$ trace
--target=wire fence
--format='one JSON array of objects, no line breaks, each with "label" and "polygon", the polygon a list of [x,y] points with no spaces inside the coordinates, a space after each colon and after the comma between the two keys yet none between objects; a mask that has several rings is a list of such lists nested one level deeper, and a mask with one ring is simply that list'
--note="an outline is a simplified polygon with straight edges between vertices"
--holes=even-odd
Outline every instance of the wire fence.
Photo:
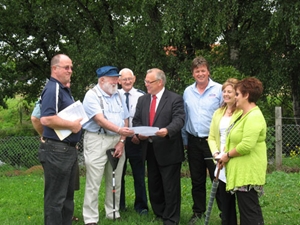
[{"label": "wire fence", "polygon": [[[0,139],[0,173],[4,171],[12,168],[19,169],[28,169],[32,167],[40,164],[38,159],[39,137],[35,136],[22,136],[18,137],[14,136]],[[291,155],[300,154],[300,127],[296,125],[282,125],[282,154],[286,157],[290,157]],[[267,137],[266,141],[267,145],[267,154],[269,163],[273,163],[275,159],[275,146],[276,142],[275,135],[275,126],[267,128]],[[84,165],[83,148],[83,137],[78,144],[78,160],[80,165]]]}]

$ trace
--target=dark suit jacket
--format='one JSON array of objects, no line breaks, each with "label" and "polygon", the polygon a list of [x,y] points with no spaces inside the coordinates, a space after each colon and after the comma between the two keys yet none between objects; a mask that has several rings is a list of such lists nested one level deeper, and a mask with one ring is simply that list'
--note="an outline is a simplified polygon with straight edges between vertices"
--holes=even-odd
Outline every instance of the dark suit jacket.
[{"label": "dark suit jacket", "polygon": [[[182,96],[172,92],[165,89],[161,99],[157,108],[153,124],[153,127],[167,128],[169,134],[164,138],[156,136],[152,136],[154,153],[157,161],[160,166],[164,166],[173,164],[181,162],[184,160],[184,150],[181,132],[182,127],[184,126],[185,116],[183,100]],[[151,98],[150,93],[140,97],[136,106],[136,110],[135,115],[133,119],[133,126],[149,126],[149,114]],[[142,142],[142,149],[144,153],[144,158],[146,158],[146,153],[148,142],[148,140]]]}]

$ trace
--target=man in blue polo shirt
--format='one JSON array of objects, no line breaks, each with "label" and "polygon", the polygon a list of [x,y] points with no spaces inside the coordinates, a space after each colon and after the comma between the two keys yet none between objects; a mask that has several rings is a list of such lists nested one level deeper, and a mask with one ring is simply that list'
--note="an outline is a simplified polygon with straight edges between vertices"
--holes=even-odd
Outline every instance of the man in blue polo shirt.
[{"label": "man in blue polo shirt", "polygon": [[[39,153],[39,159],[43,167],[45,180],[44,189],[44,224],[67,225],[71,225],[74,208],[74,191],[77,154],[76,143],[80,140],[81,132],[81,126],[80,121],[83,119],[78,119],[74,121],[65,120],[57,116],[57,113],[73,103],[74,101],[69,88],[67,86],[71,79],[73,68],[72,61],[67,55],[59,54],[52,58],[51,63],[51,77],[44,89],[41,96],[41,117],[40,121],[43,126],[43,141],[40,146]],[[73,131],[70,135],[61,141],[56,134],[54,129],[65,129]]]},{"label": "man in blue polo shirt", "polygon": [[[202,57],[196,57],[192,62],[191,68],[193,77],[196,81],[194,83],[186,88],[183,95],[186,116],[185,125],[182,131],[183,141],[187,152],[189,167],[191,175],[193,204],[192,208],[193,212],[192,216],[188,224],[191,225],[197,224],[197,221],[205,217],[206,205],[206,183],[207,171],[208,169],[211,180],[213,180],[215,167],[213,160],[204,160],[207,158],[211,158],[212,155],[208,145],[207,138],[208,138],[210,125],[214,111],[220,107],[223,101],[222,94],[222,85],[213,81],[210,77],[210,70],[209,65],[206,59]],[[221,209],[221,204],[218,191],[217,193],[216,199],[219,209]]]}]

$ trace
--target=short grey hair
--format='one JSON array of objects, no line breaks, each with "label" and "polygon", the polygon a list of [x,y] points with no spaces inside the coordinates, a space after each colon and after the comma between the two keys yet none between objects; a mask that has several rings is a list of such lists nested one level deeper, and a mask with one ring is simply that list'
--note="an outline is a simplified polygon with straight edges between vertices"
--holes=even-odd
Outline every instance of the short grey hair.
[{"label": "short grey hair", "polygon": [[161,70],[157,68],[153,68],[148,70],[147,69],[147,74],[150,73],[154,72],[156,76],[157,81],[158,80],[162,80],[162,81],[165,86],[166,82],[166,76],[164,72],[164,71]]}]

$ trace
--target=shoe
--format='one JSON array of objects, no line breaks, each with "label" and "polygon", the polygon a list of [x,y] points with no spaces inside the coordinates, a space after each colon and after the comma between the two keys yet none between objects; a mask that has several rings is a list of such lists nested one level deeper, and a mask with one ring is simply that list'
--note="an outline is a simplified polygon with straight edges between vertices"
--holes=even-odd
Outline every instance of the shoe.
[{"label": "shoe", "polygon": [[142,215],[148,215],[148,210],[146,209],[144,209],[140,211],[139,214]]},{"label": "shoe", "polygon": [[205,217],[204,213],[193,213],[192,217],[191,218],[188,223],[188,225],[194,225],[198,222],[196,221],[202,220],[200,219]]},{"label": "shoe", "polygon": [[72,217],[72,221],[78,222],[79,220],[79,218],[74,216]]},{"label": "shoe", "polygon": [[159,216],[157,216],[151,221],[154,222],[163,222],[163,218]]},{"label": "shoe", "polygon": [[119,211],[126,212],[127,211],[127,207],[120,207]]},{"label": "shoe", "polygon": [[97,225],[97,223],[86,223],[88,224],[84,224],[87,225]]}]

